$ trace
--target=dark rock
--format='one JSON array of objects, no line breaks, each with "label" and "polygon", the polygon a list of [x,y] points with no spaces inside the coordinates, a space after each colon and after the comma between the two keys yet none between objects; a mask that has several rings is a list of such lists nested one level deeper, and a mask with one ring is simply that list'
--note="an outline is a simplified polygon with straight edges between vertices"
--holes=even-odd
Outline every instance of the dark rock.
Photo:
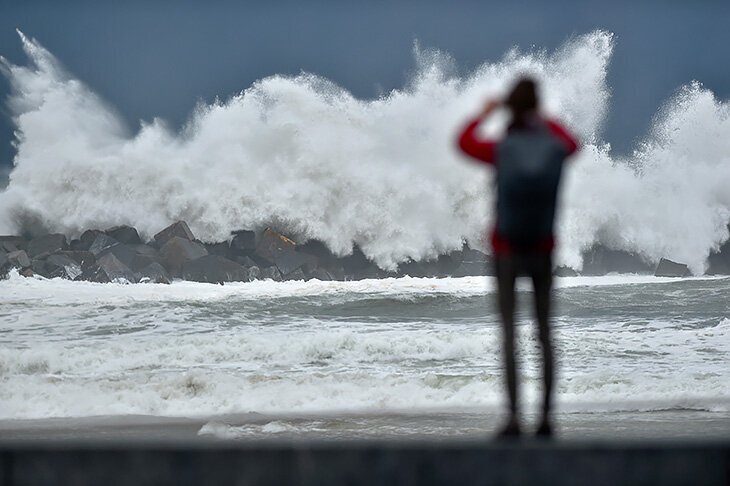
[{"label": "dark rock", "polygon": [[107,254],[111,253],[115,255],[125,266],[130,267],[133,261],[138,254],[134,250],[128,246],[120,243],[116,243],[96,254],[97,259]]},{"label": "dark rock", "polygon": [[[47,252],[45,252],[38,255],[31,259],[32,261],[37,260],[44,260],[53,253]],[[61,250],[56,250],[58,251],[52,252],[55,253]]]},{"label": "dark rock", "polygon": [[[321,259],[317,257],[307,253],[298,253],[305,258],[305,263],[301,267],[305,274],[312,271],[320,266]],[[325,263],[331,263],[330,261]]]},{"label": "dark rock", "polygon": [[47,268],[46,261],[44,260],[32,260],[31,268],[35,274],[48,278],[50,273]]},{"label": "dark rock", "polygon": [[662,258],[656,268],[654,275],[661,277],[683,277],[688,276],[691,274],[688,268],[685,264],[678,263],[667,259]]},{"label": "dark rock", "polygon": [[141,244],[142,242],[136,229],[136,228],[126,225],[122,225],[120,226],[116,226],[106,230],[105,233],[121,243],[126,244]]},{"label": "dark rock", "polygon": [[493,275],[494,273],[492,267],[491,262],[481,261],[462,261],[452,275],[454,277],[477,276]]},{"label": "dark rock", "polygon": [[296,247],[296,251],[314,256],[321,260],[328,261],[334,260],[336,258],[325,244],[317,240],[310,240],[303,244],[298,244]]},{"label": "dark rock", "polygon": [[496,268],[495,266],[494,259],[490,259],[486,266],[485,274],[488,276],[496,276]]},{"label": "dark rock", "polygon": [[159,254],[159,251],[149,245],[141,244],[134,245],[127,245],[135,254],[128,266],[135,272],[138,272],[155,262],[164,267],[164,263],[162,258]]},{"label": "dark rock", "polygon": [[341,259],[339,261],[343,268],[344,274],[344,280],[355,280],[379,278],[385,278],[393,275],[392,273],[386,272],[379,268],[371,261],[367,258],[358,246],[354,246],[352,254]]},{"label": "dark rock", "polygon": [[218,283],[238,281],[248,281],[249,275],[249,271],[237,263],[218,255],[206,255],[196,259],[184,262],[182,266],[182,278],[186,280],[211,283]]},{"label": "dark rock", "polygon": [[57,254],[63,255],[67,256],[75,261],[80,265],[82,272],[83,272],[89,269],[96,263],[96,259],[92,252],[86,251],[65,251],[57,252]]},{"label": "dark rock", "polygon": [[[121,243],[107,234],[102,233],[97,236],[92,244],[89,248],[89,251],[95,256],[97,260],[103,256],[111,253],[127,267],[130,267],[137,253],[132,247]],[[146,246],[144,245],[134,245],[137,246]]]},{"label": "dark rock", "polygon": [[0,244],[0,249],[3,253],[7,253],[17,251],[20,249],[12,243],[10,242],[5,242],[2,244]]},{"label": "dark rock", "polygon": [[4,251],[8,253],[19,250],[27,250],[27,241],[20,236],[7,235],[5,236],[0,236],[0,251]]},{"label": "dark rock", "polygon": [[202,243],[208,252],[209,255],[216,255],[223,256],[229,258],[225,255],[230,255],[232,252],[230,248],[230,244],[225,241],[224,242],[206,243]]},{"label": "dark rock", "polygon": [[461,251],[461,258],[462,262],[476,262],[487,263],[491,261],[491,257],[479,250],[466,247]]},{"label": "dark rock", "polygon": [[51,254],[46,260],[46,270],[49,278],[54,278],[59,277],[74,280],[82,275],[82,270],[81,265],[67,255],[59,254]]},{"label": "dark rock", "polygon": [[69,242],[69,246],[70,250],[75,251],[83,251],[88,250],[88,248],[84,249],[83,247],[82,249],[82,243],[80,239],[73,239]]},{"label": "dark rock", "polygon": [[397,272],[392,272],[383,270],[374,265],[366,268],[353,273],[349,273],[345,272],[343,280],[348,281],[355,281],[367,279],[377,279],[397,277],[399,276]]},{"label": "dark rock", "polygon": [[457,268],[452,273],[453,277],[475,276],[494,275],[494,262],[493,257],[475,249],[469,248],[467,245],[461,252],[461,262]]},{"label": "dark rock", "polygon": [[152,257],[159,257],[159,251],[151,246],[144,244],[130,244],[126,245],[133,250],[136,254],[141,255]]},{"label": "dark rock", "polygon": [[708,266],[707,273],[714,275],[719,274],[730,275],[730,239],[722,245],[718,251],[711,253],[707,260]]},{"label": "dark rock", "polygon": [[107,253],[97,259],[97,266],[102,278],[94,281],[103,281],[126,280],[132,283],[137,281],[135,274],[112,253]]},{"label": "dark rock", "polygon": [[139,282],[158,283],[169,284],[171,280],[168,273],[162,265],[157,262],[153,262],[137,272],[136,276]]},{"label": "dark rock", "polygon": [[340,281],[345,281],[345,271],[342,265],[336,265],[330,264],[326,268],[320,267],[327,271],[331,275],[333,280]]},{"label": "dark rock", "polygon": [[51,254],[57,250],[67,250],[69,247],[64,234],[48,234],[32,239],[28,244],[27,255],[32,258],[45,253]]},{"label": "dark rock", "polygon": [[261,280],[269,279],[275,281],[281,281],[282,277],[277,267],[275,266],[269,266],[261,269],[260,278]]},{"label": "dark rock", "polygon": [[301,268],[297,268],[297,269],[288,274],[289,275],[284,276],[284,280],[291,281],[302,281],[306,280],[306,276]]},{"label": "dark rock", "polygon": [[192,242],[195,238],[185,221],[179,221],[169,226],[153,236],[158,247],[161,248],[173,237],[178,237]]},{"label": "dark rock", "polygon": [[343,267],[346,274],[355,274],[365,270],[374,266],[372,262],[367,258],[358,246],[354,246],[352,254],[345,257],[340,260],[340,263]]},{"label": "dark rock", "polygon": [[11,268],[7,258],[7,254],[4,251],[0,250],[0,279],[7,277],[8,272]]},{"label": "dark rock", "polygon": [[334,280],[331,274],[326,270],[322,268],[316,268],[307,275],[311,279],[316,279],[322,281],[329,281]]},{"label": "dark rock", "polygon": [[207,249],[209,255],[218,255],[226,258],[230,260],[237,260],[233,250],[229,246],[228,242],[220,242],[218,243],[206,243],[202,245]]},{"label": "dark rock", "polygon": [[562,266],[555,268],[552,272],[554,276],[561,277],[570,277],[577,276],[578,274],[575,270],[569,267],[563,266]]},{"label": "dark rock", "polygon": [[27,278],[35,276],[37,274],[31,269],[33,268],[26,268],[20,272],[20,275]]},{"label": "dark rock", "polygon": [[275,264],[283,276],[286,276],[310,262],[310,258],[316,258],[293,251],[288,252],[278,255],[275,259]]},{"label": "dark rock", "polygon": [[458,262],[459,263],[464,260],[463,259],[464,249],[468,248],[468,246],[464,245],[461,250],[455,250],[446,255],[447,256],[448,256],[453,260]]},{"label": "dark rock", "polygon": [[183,264],[188,261],[195,260],[208,254],[206,249],[201,245],[190,240],[177,236],[172,236],[160,250],[160,255],[166,268],[174,278],[180,276]]},{"label": "dark rock", "polygon": [[[422,263],[423,268],[425,272],[425,277],[442,277],[446,275],[446,273],[442,269],[443,262],[437,259],[423,262]],[[454,268],[458,268],[458,266],[454,266]],[[450,275],[449,271],[448,275]]]},{"label": "dark rock", "polygon": [[439,255],[437,262],[437,276],[445,277],[446,276],[452,276],[461,263],[463,259],[463,255],[461,251],[456,251],[446,255]]},{"label": "dark rock", "polygon": [[152,257],[145,255],[140,254],[136,254],[130,263],[129,268],[135,272],[139,272],[139,271],[155,262],[162,265],[163,261],[160,257]]},{"label": "dark rock", "polygon": [[251,281],[259,279],[261,274],[261,271],[259,267],[255,265],[254,265],[247,268],[248,274],[248,281]]},{"label": "dark rock", "polygon": [[[412,277],[437,277],[449,275],[459,266],[455,263],[448,260],[429,260],[427,261],[414,261],[408,262],[399,266],[399,270],[396,274],[397,276],[408,275]],[[443,270],[443,267],[449,268],[448,272]]]},{"label": "dark rock", "polygon": [[105,250],[119,244],[119,242],[113,238],[103,233],[99,233],[96,237],[93,242],[88,249],[96,258]]},{"label": "dark rock", "polygon": [[236,262],[245,267],[259,266],[259,263],[254,260],[250,257],[246,256],[238,256],[234,258]]},{"label": "dark rock", "polygon": [[428,272],[422,262],[411,261],[399,265],[398,271],[398,275],[404,276],[406,275],[412,277],[423,277],[428,276]]},{"label": "dark rock", "polygon": [[395,272],[386,271],[374,265],[351,276],[353,280],[372,279],[381,279],[386,278],[397,277],[397,273]]},{"label": "dark rock", "polygon": [[27,254],[24,250],[18,250],[13,252],[7,253],[7,261],[6,265],[8,265],[13,268],[27,268],[31,266],[31,261]]},{"label": "dark rock", "polygon": [[247,230],[233,231],[234,237],[231,241],[230,248],[235,252],[241,254],[246,254],[256,250],[255,232]]},{"label": "dark rock", "polygon": [[374,265],[368,268],[367,268],[359,273],[353,274],[353,280],[372,279],[380,279],[393,277],[397,277],[397,273],[383,270],[378,267]]},{"label": "dark rock", "polygon": [[100,268],[98,264],[94,264],[91,268],[81,274],[79,280],[81,280],[99,283],[107,283],[111,281],[108,276],[106,272]]},{"label": "dark rock", "polygon": [[270,228],[268,228],[264,233],[255,251],[255,254],[264,259],[272,263],[275,263],[277,258],[288,252],[293,252],[297,245],[291,240],[287,238]]},{"label": "dark rock", "polygon": [[[238,255],[235,259],[237,262],[245,266],[247,266],[239,260],[243,258],[247,258],[254,262],[255,265],[261,267],[259,268],[264,268],[269,266],[274,265],[274,263],[253,253],[245,256]],[[250,260],[242,260],[247,262]]]},{"label": "dark rock", "polygon": [[78,241],[72,248],[73,250],[82,251],[89,250],[89,249],[99,235],[105,235],[104,231],[94,229],[83,232]]},{"label": "dark rock", "polygon": [[624,273],[650,273],[653,267],[641,259],[638,255],[620,250],[613,250],[597,244],[588,251],[583,253],[583,268],[580,274],[587,275],[604,275],[611,272]]}]

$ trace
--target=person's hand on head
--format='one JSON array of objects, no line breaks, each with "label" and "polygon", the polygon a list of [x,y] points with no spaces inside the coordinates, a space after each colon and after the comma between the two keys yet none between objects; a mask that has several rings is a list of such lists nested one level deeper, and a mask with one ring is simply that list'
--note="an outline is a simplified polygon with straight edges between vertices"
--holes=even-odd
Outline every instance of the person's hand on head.
[{"label": "person's hand on head", "polygon": [[502,102],[496,99],[491,99],[486,102],[484,109],[480,115],[480,118],[484,118],[488,116],[494,110],[502,105]]}]

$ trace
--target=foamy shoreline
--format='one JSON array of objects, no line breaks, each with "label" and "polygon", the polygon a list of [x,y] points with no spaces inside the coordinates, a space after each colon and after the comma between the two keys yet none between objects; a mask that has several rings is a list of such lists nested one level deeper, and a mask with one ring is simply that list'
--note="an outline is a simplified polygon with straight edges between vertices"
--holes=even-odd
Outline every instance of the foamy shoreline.
[{"label": "foamy shoreline", "polygon": [[[390,295],[422,295],[448,293],[463,296],[493,293],[496,289],[496,279],[488,276],[477,276],[453,278],[411,277],[376,279],[366,279],[355,281],[321,281],[317,280],[277,282],[272,281],[232,282],[221,285],[177,280],[170,285],[149,283],[142,284],[75,282],[60,278],[48,279],[41,277],[25,278],[11,271],[10,278],[0,281],[0,304],[27,300],[62,303],[84,302],[91,298],[96,303],[191,300],[216,300],[239,296],[247,298],[279,298],[339,293]],[[625,275],[616,274],[600,276],[554,277],[554,288],[649,284],[669,284],[685,281],[709,281],[730,279],[730,276],[707,276],[676,278],[629,274]],[[520,279],[517,286],[525,291],[531,288],[528,280]]]},{"label": "foamy shoreline", "polygon": [[[454,412],[443,410],[430,412],[338,413],[281,415],[251,413],[191,418],[136,415],[118,415],[72,418],[57,418],[22,420],[0,420],[0,435],[6,440],[130,440],[146,442],[236,440],[234,441],[373,439],[418,440],[436,437],[440,439],[488,439],[497,431],[504,417],[500,412],[492,411]],[[571,440],[594,439],[707,439],[730,439],[730,412],[711,412],[695,410],[667,410],[663,411],[583,413],[555,413],[555,420],[559,438]],[[534,413],[523,416],[523,424],[527,432],[531,431],[538,418]]]}]

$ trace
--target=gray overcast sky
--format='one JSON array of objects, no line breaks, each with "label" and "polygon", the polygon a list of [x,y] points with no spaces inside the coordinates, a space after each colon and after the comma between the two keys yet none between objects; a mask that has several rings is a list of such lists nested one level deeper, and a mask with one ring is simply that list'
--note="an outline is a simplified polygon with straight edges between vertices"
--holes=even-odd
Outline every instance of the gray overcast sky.
[{"label": "gray overcast sky", "polygon": [[[613,94],[604,136],[619,154],[628,151],[634,141],[644,135],[657,109],[676,89],[696,78],[723,100],[730,98],[730,28],[730,1],[517,1],[495,2],[473,1],[296,1],[213,1],[122,2],[92,1],[36,2],[5,0],[0,1],[0,53],[16,64],[26,63],[15,28],[40,41],[74,74],[114,106],[134,128],[140,120],[159,116],[179,127],[199,100],[211,101],[216,95],[225,98],[249,86],[254,80],[277,73],[296,74],[303,70],[322,75],[364,99],[403,86],[414,66],[412,41],[450,53],[464,73],[485,61],[498,61],[510,46],[557,48],[570,36],[601,28],[615,33],[617,42],[608,80]],[[4,107],[0,121],[0,165],[11,163],[14,151],[10,145],[13,129]],[[8,82],[0,79],[0,96],[4,102],[8,94]]]}]

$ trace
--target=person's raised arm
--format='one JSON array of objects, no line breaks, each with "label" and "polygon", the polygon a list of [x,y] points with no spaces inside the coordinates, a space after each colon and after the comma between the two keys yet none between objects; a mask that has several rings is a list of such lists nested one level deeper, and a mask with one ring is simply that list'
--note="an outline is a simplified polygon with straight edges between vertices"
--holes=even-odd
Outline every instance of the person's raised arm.
[{"label": "person's raised arm", "polygon": [[494,163],[494,154],[497,143],[495,141],[479,139],[477,135],[477,128],[481,122],[491,114],[500,104],[497,100],[491,100],[486,105],[483,111],[465,127],[458,140],[459,146],[463,152],[472,157],[487,163]]}]

